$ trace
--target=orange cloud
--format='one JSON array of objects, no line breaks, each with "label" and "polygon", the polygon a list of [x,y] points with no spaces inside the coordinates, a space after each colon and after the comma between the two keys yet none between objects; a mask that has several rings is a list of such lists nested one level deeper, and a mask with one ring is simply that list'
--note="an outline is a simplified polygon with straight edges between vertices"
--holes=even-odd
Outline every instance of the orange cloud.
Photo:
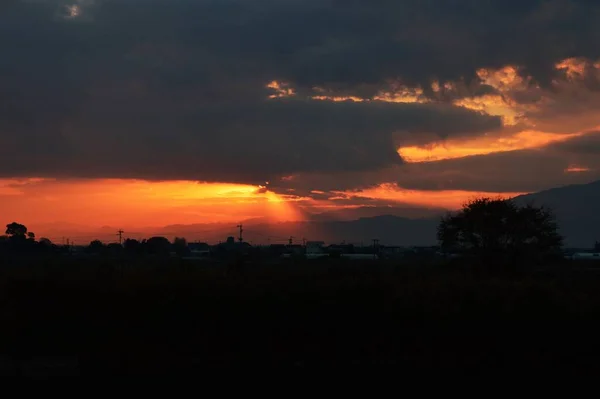
[{"label": "orange cloud", "polygon": [[266,87],[276,92],[268,97],[272,99],[276,98],[291,97],[296,95],[295,90],[286,83],[280,82],[274,80],[267,84]]},{"label": "orange cloud", "polygon": [[423,96],[423,91],[420,87],[414,88],[410,88],[405,86],[401,86],[393,91],[381,91],[376,95],[371,98],[363,98],[355,96],[341,96],[317,87],[313,89],[320,94],[310,97],[314,100],[341,102],[345,101],[362,102],[376,101],[400,103],[424,103],[430,101]]},{"label": "orange cloud", "polygon": [[507,193],[479,192],[473,191],[451,190],[430,191],[424,190],[410,190],[402,188],[395,184],[391,183],[386,183],[375,187],[359,191],[347,191],[338,193],[347,197],[354,197],[376,199],[382,199],[403,204],[415,205],[431,207],[437,207],[449,209],[458,209],[466,202],[475,198],[482,197],[497,197],[508,198],[523,194],[519,192]]},{"label": "orange cloud", "polygon": [[496,70],[483,68],[477,71],[478,76],[484,84],[491,86],[501,92],[506,92],[526,88],[530,80],[531,79],[526,79],[519,75],[518,68],[509,65]]},{"label": "orange cloud", "polygon": [[582,78],[584,76],[586,69],[589,65],[589,64],[586,60],[578,58],[568,58],[556,64],[556,69],[560,70],[564,70],[568,79],[573,80]]},{"label": "orange cloud", "polygon": [[467,139],[459,140],[448,140],[424,146],[412,146],[402,147],[398,149],[398,153],[405,161],[413,163],[438,161],[476,155],[484,155],[494,153],[518,150],[538,148],[554,143],[565,141],[583,135],[583,133],[565,134],[560,134],[548,133],[537,131],[523,131],[507,136],[489,135]]},{"label": "orange cloud", "polygon": [[401,87],[394,91],[388,92],[380,92],[376,97],[375,95],[374,100],[387,102],[402,103],[424,103],[429,101],[427,98],[423,97],[423,90],[419,87],[413,88],[409,88],[405,86],[401,86]]},{"label": "orange cloud", "polygon": [[578,173],[589,172],[590,170],[590,168],[584,166],[570,165],[569,166],[569,167],[565,169],[565,173]]},{"label": "orange cloud", "polygon": [[474,110],[501,117],[504,125],[515,126],[525,113],[519,110],[517,106],[510,100],[500,95],[493,94],[489,94],[478,97],[468,97],[453,101],[454,105],[455,105]]},{"label": "orange cloud", "polygon": [[311,97],[314,100],[326,101],[341,102],[347,101],[360,102],[370,101],[370,99],[364,99],[359,97],[353,96],[333,96],[320,95]]}]

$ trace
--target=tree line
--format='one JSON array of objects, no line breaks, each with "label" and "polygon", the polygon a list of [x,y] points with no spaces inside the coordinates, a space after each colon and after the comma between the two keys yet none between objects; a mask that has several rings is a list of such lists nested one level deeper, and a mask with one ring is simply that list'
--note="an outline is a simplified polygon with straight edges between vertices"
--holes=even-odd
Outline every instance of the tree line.
[{"label": "tree line", "polygon": [[[511,200],[502,199],[480,198],[466,203],[458,212],[452,212],[441,218],[437,231],[437,237],[441,250],[449,255],[481,261],[491,265],[498,264],[513,266],[523,262],[541,262],[562,255],[563,239],[558,231],[558,224],[552,210],[530,204],[521,207]],[[95,239],[88,245],[86,251],[92,254],[101,254],[125,252],[135,254],[167,254],[173,252],[183,256],[189,252],[185,238],[175,238],[172,242],[164,237],[153,237],[145,240],[126,239],[122,245],[117,243],[107,244]],[[0,246],[5,249],[20,251],[38,251],[49,250],[56,247],[46,237],[36,241],[34,232],[28,232],[27,226],[14,222],[6,225],[6,235],[0,238]],[[596,247],[600,250],[600,243],[596,243]]]},{"label": "tree line", "polygon": [[[167,254],[174,252],[180,255],[184,255],[189,252],[187,242],[185,238],[177,237],[171,242],[165,237],[153,237],[145,240],[126,239],[123,244],[113,243],[106,244],[99,240],[94,240],[85,248],[85,252],[92,254],[104,254],[125,252],[139,254],[147,253],[152,254]],[[5,252],[24,253],[38,253],[59,252],[60,249],[67,247],[55,245],[50,239],[42,237],[37,241],[35,234],[24,225],[16,222],[13,222],[6,225],[5,235],[0,236],[0,249]]]},{"label": "tree line", "polygon": [[142,254],[165,255],[173,252],[181,256],[189,253],[188,245],[186,239],[181,237],[175,237],[172,242],[165,237],[157,236],[141,240],[129,239],[124,240],[123,244],[113,243],[105,244],[99,240],[92,241],[85,251],[92,254],[114,254],[123,252],[133,254]]}]

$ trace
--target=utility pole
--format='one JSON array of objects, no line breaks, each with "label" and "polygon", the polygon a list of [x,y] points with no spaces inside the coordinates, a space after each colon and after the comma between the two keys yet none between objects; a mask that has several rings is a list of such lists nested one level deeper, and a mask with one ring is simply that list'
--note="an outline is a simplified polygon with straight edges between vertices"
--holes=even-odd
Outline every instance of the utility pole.
[{"label": "utility pole", "polygon": [[119,245],[122,245],[122,234],[125,232],[121,229],[119,230],[118,230],[117,234],[119,237]]},{"label": "utility pole", "polygon": [[240,224],[236,226],[239,230],[239,235],[238,239],[240,243],[243,242],[243,226],[240,222]]}]

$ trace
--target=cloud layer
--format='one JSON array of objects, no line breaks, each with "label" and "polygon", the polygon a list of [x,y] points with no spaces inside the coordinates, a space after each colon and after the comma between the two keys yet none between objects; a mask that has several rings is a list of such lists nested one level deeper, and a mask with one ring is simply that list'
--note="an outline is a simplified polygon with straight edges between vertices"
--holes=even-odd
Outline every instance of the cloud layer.
[{"label": "cloud layer", "polygon": [[[508,191],[532,190],[594,176],[596,147],[583,139],[551,144],[545,150],[526,149],[419,164],[403,163],[396,149],[495,134],[505,138],[527,129],[565,134],[590,130],[600,124],[594,113],[600,103],[598,77],[600,4],[590,0],[419,1],[261,0],[12,0],[0,7],[0,176],[15,176],[169,179],[184,179],[258,184],[271,180],[274,189],[303,192],[358,188],[389,182],[408,187]],[[274,80],[292,89],[279,97],[267,85]],[[572,165],[580,165],[581,173],[563,172]],[[333,101],[334,96],[372,101]]]}]

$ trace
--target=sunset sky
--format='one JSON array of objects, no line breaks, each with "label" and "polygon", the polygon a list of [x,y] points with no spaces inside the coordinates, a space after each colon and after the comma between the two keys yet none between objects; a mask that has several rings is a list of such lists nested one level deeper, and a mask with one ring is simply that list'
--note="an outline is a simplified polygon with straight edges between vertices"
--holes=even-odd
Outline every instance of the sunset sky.
[{"label": "sunset sky", "polygon": [[97,228],[103,226],[130,228],[217,222],[233,223],[256,217],[273,221],[304,220],[309,214],[362,206],[414,206],[452,209],[477,196],[511,196],[600,178],[600,3],[587,0],[395,0],[4,0],[0,7],[0,224],[18,221],[52,235],[52,226],[60,223]]}]

